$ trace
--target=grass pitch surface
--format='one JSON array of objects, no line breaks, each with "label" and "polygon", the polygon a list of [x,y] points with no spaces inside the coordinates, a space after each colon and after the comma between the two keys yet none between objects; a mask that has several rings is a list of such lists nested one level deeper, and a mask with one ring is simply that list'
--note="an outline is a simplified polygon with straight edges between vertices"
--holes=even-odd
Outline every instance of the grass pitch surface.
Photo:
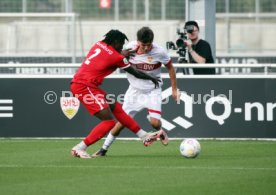
[{"label": "grass pitch surface", "polygon": [[[78,159],[70,156],[70,149],[81,140],[10,140],[0,140],[0,194],[7,195],[24,194],[28,195],[47,194],[53,195],[100,194],[163,194],[167,195],[190,194],[202,194],[206,195],[223,194],[251,194],[276,194],[276,142],[264,141],[200,141],[202,150],[200,155],[194,159],[187,159],[181,156],[179,152],[180,141],[171,141],[167,147],[162,146],[159,142],[154,144],[147,148],[137,141],[116,141],[111,148],[106,157],[94,159]],[[94,146],[88,148],[88,152],[92,154],[104,143],[101,141]]]}]

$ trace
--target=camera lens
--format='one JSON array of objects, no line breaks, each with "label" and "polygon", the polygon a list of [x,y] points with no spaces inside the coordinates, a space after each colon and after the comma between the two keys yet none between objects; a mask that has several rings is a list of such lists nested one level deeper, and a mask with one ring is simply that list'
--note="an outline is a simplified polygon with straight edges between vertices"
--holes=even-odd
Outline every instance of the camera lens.
[{"label": "camera lens", "polygon": [[186,46],[184,40],[182,39],[178,39],[177,41],[176,39],[176,44],[178,48],[182,48]]}]

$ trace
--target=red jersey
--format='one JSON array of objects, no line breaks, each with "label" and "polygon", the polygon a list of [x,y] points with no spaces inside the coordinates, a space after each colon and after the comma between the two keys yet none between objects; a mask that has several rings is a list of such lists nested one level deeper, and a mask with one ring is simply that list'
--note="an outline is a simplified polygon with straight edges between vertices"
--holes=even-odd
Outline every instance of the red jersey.
[{"label": "red jersey", "polygon": [[129,62],[128,61],[123,55],[118,52],[111,46],[106,44],[105,42],[99,41],[91,48],[88,54],[83,62],[81,66],[78,70],[73,79],[72,82],[76,83],[80,83],[84,84],[88,86],[97,86],[101,84],[106,76],[107,76],[113,72],[118,68],[126,68],[130,66]]}]

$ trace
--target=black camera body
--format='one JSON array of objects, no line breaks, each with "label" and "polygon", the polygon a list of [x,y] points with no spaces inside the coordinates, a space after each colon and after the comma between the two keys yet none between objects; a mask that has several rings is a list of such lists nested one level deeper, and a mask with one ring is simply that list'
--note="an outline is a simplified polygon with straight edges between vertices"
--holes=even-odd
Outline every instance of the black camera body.
[{"label": "black camera body", "polygon": [[178,62],[181,63],[187,63],[188,60],[186,58],[186,40],[188,40],[187,32],[188,33],[192,33],[194,29],[194,27],[193,25],[189,25],[184,28],[184,32],[181,32],[180,29],[177,29],[177,33],[179,36],[175,43],[175,45],[173,41],[167,42],[167,49],[177,50],[177,52],[175,52],[179,54]]}]

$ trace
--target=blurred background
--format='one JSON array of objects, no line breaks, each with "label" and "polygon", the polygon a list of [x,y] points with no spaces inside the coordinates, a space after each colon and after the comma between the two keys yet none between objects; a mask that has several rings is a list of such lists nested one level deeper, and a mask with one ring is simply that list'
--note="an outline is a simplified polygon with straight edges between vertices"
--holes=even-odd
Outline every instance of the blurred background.
[{"label": "blurred background", "polygon": [[[79,63],[83,58],[93,43],[102,39],[104,34],[112,28],[116,28],[126,33],[130,40],[136,39],[136,33],[137,29],[143,26],[149,26],[155,31],[155,41],[166,48],[166,42],[176,40],[178,36],[176,32],[177,28],[182,28],[185,21],[186,8],[187,0],[74,0],[0,0],[0,63]],[[220,0],[216,2],[216,63],[242,63],[246,64],[269,63],[276,63],[276,40],[274,37],[276,34],[276,5],[275,0]]]}]

